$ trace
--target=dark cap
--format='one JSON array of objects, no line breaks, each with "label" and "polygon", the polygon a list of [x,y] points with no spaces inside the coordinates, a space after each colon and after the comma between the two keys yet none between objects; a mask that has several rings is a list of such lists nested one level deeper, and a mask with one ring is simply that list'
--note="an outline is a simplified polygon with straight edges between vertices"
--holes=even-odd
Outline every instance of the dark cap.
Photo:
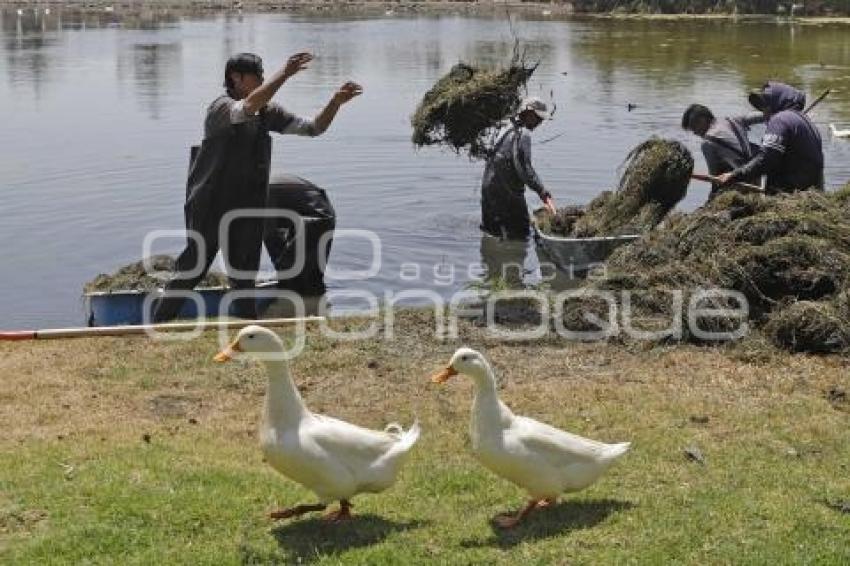
[{"label": "dark cap", "polygon": [[710,109],[700,104],[691,104],[685,111],[682,117],[681,125],[683,129],[693,131],[695,122],[698,118],[703,118],[710,123],[716,119]]},{"label": "dark cap", "polygon": [[225,69],[225,86],[230,87],[229,81],[230,74],[235,72],[243,74],[248,73],[256,74],[259,78],[263,78],[263,72],[262,59],[258,56],[252,53],[240,53],[228,59]]}]

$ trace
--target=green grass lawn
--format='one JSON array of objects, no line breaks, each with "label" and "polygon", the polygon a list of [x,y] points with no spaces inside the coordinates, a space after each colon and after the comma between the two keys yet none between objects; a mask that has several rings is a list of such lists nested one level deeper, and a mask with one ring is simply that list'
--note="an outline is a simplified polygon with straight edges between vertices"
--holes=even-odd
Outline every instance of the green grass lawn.
[{"label": "green grass lawn", "polygon": [[[747,348],[648,347],[613,344],[506,344],[489,341],[477,328],[463,326],[463,341],[444,343],[429,337],[427,317],[407,313],[398,320],[399,339],[335,342],[311,333],[306,352],[293,363],[293,373],[310,408],[371,427],[420,417],[424,432],[396,486],[385,493],[356,497],[353,521],[326,525],[318,516],[274,523],[266,514],[277,507],[312,502],[312,494],[265,466],[255,439],[265,380],[262,367],[252,363],[211,364],[217,345],[211,335],[189,343],[158,343],[139,338],[0,344],[0,420],[6,433],[0,442],[0,563],[196,564],[277,563],[363,564],[438,563],[548,564],[553,563],[850,563],[850,514],[834,508],[850,498],[850,401],[835,392],[850,390],[850,360],[753,351]],[[439,388],[426,380],[461,342],[485,351],[506,383],[500,395],[514,410],[581,434],[609,442],[631,440],[634,447],[597,485],[534,514],[517,529],[504,533],[492,527],[493,516],[519,507],[526,500],[523,492],[479,467],[467,449],[471,384],[459,378]],[[704,465],[687,459],[682,449],[697,446],[705,458]]]}]

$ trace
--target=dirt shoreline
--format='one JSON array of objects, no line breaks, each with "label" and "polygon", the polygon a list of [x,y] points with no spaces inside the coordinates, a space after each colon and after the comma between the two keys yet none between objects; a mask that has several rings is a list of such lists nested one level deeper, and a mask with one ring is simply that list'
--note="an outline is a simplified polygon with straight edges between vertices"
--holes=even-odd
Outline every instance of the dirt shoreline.
[{"label": "dirt shoreline", "polygon": [[[568,397],[563,381],[582,388],[591,399],[605,383],[614,390],[637,379],[685,395],[696,385],[712,395],[725,399],[730,383],[742,393],[773,397],[779,392],[763,382],[788,381],[788,386],[820,399],[825,406],[824,390],[850,388],[847,355],[819,356],[795,354],[771,347],[757,331],[737,343],[705,346],[687,344],[665,345],[648,342],[582,342],[551,336],[535,340],[505,340],[493,334],[475,320],[459,319],[456,338],[446,338],[435,332],[439,324],[431,308],[401,308],[394,311],[392,328],[378,322],[379,331],[372,337],[339,340],[323,332],[324,324],[307,324],[304,350],[292,361],[299,375],[316,375],[328,383],[311,394],[313,401],[322,404],[340,401],[330,383],[373,391],[392,386],[399,399],[409,399],[425,382],[429,370],[436,368],[461,344],[481,348],[493,356],[496,370],[504,373],[513,388],[546,386]],[[97,337],[19,342],[0,342],[0,374],[10,378],[0,406],[1,422],[14,423],[0,442],[5,445],[67,433],[70,425],[66,420],[40,419],[38,413],[50,413],[63,403],[86,405],[85,399],[113,398],[119,414],[130,398],[147,399],[157,388],[168,394],[189,389],[210,394],[208,407],[199,418],[220,419],[213,406],[230,413],[217,397],[228,392],[242,396],[241,377],[223,389],[208,377],[222,370],[210,360],[219,347],[217,332],[211,331],[189,340],[152,340],[146,337]],[[345,317],[329,319],[326,325],[341,336],[351,336],[376,323],[373,318]],[[376,404],[348,408],[354,412],[372,415],[377,408],[389,410],[395,401],[384,391]],[[77,417],[90,428],[94,423],[91,414],[81,412]],[[96,428],[99,434],[111,428],[107,414]],[[261,368],[255,368],[256,385],[261,392],[263,383]],[[277,331],[291,340],[295,334],[287,329]],[[549,411],[558,412],[559,404],[546,405]],[[45,405],[52,392],[60,394]],[[697,374],[684,368],[699,366]],[[147,383],[157,375],[157,386]],[[672,370],[673,361],[682,371]],[[187,382],[180,387],[174,380]]]}]

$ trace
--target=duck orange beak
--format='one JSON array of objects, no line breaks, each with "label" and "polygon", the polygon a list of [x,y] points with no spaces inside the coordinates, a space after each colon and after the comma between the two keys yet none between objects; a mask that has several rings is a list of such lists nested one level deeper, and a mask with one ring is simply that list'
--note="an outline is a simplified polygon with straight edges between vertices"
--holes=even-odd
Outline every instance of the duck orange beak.
[{"label": "duck orange beak", "polygon": [[436,373],[431,376],[431,381],[435,383],[443,383],[447,381],[450,377],[459,374],[451,365]]},{"label": "duck orange beak", "polygon": [[214,361],[220,363],[224,363],[229,361],[235,356],[237,352],[243,352],[237,340],[235,340],[212,358]]}]

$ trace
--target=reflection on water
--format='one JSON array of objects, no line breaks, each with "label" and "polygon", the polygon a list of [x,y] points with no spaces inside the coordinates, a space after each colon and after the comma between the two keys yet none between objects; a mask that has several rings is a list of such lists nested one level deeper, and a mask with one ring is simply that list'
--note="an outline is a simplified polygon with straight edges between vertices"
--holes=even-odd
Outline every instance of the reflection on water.
[{"label": "reflection on water", "polygon": [[520,288],[527,284],[533,284],[539,282],[539,273],[538,266],[529,262],[531,242],[512,240],[505,240],[486,234],[481,234],[480,251],[485,271],[484,280],[492,286],[504,285],[511,288]]},{"label": "reflection on water", "polygon": [[127,66],[130,67],[137,96],[140,102],[147,110],[151,118],[155,120],[160,118],[162,110],[162,99],[165,92],[179,83],[182,76],[181,60],[182,50],[182,44],[178,42],[169,43],[139,43],[133,44],[118,54],[117,71],[119,82],[125,78]]},{"label": "reflection on water", "polygon": [[2,12],[3,43],[6,62],[8,80],[12,85],[31,84],[34,96],[39,97],[48,71],[49,59],[46,50],[56,44],[58,35],[54,33],[59,27],[60,17],[52,16],[33,10],[27,10],[22,14],[13,16],[8,12]]},{"label": "reflection on water", "polygon": [[831,102],[835,112],[850,112],[850,60],[848,56],[848,28],[843,25],[797,25],[786,22],[735,25],[722,21],[679,22],[649,21],[621,22],[603,21],[584,33],[574,45],[577,54],[599,70],[609,91],[617,84],[623,85],[625,79],[639,80],[650,89],[663,93],[669,92],[672,83],[679,85],[698,85],[728,78],[736,80],[740,88],[731,94],[740,96],[742,91],[762,85],[768,79],[780,79],[813,93],[819,93],[828,88],[835,90]]},{"label": "reflection on water", "polygon": [[[436,149],[412,150],[409,117],[423,92],[458,60],[501,64],[512,55],[515,34],[522,38],[528,61],[540,61],[529,90],[558,104],[556,118],[535,131],[534,162],[558,204],[583,203],[617,182],[617,168],[630,149],[652,134],[681,139],[697,154],[698,169],[703,167],[696,140],[679,129],[680,112],[693,101],[709,104],[718,115],[746,111],[744,92],[767,78],[782,78],[807,90],[811,99],[827,87],[834,91],[813,115],[824,135],[828,185],[850,181],[850,142],[832,139],[825,125],[850,123],[850,39],[846,26],[716,22],[578,21],[530,21],[465,17],[334,17],[225,13],[195,15],[160,9],[129,13],[81,12],[51,8],[0,9],[0,96],[4,102],[4,133],[0,167],[4,195],[0,240],[16,244],[4,247],[0,304],[3,326],[49,326],[83,322],[78,299],[83,283],[97,274],[138,259],[146,233],[155,228],[181,229],[187,151],[201,136],[204,108],[220,92],[224,61],[237,50],[261,53],[270,72],[294,52],[311,49],[317,56],[310,70],[287,82],[277,99],[299,114],[317,113],[340,83],[353,78],[365,84],[366,93],[344,108],[329,133],[318,139],[276,138],[272,172],[299,174],[327,190],[339,214],[339,230],[368,229],[380,237],[380,251],[350,233],[337,236],[330,263],[339,273],[361,270],[378,256],[377,274],[365,280],[329,278],[330,290],[367,289],[379,293],[422,287],[446,296],[482,276],[469,265],[485,263],[485,273],[496,273],[513,258],[535,279],[541,259],[529,249],[515,249],[482,239],[478,226],[481,165]],[[704,202],[708,187],[694,184],[681,207],[690,209]],[[182,236],[158,242],[155,252],[176,252],[182,245]],[[401,276],[413,263],[419,267],[415,277]],[[447,265],[452,277],[441,275]]]},{"label": "reflection on water", "polygon": [[537,245],[532,239],[526,242],[513,240],[504,240],[482,233],[480,243],[480,252],[482,268],[481,281],[486,288],[501,289],[545,288],[555,291],[577,288],[587,275],[586,267],[569,264],[559,265]]}]

